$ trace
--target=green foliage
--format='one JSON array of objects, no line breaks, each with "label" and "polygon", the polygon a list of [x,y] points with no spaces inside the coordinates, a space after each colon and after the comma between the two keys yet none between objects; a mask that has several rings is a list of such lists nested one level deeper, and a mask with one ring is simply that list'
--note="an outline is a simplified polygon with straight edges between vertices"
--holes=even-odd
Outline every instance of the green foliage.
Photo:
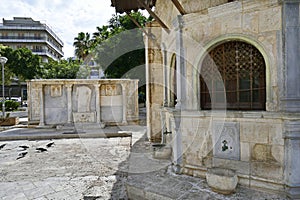
[{"label": "green foliage", "polygon": [[80,59],[84,60],[88,55],[89,54],[93,44],[93,40],[91,40],[90,35],[91,34],[87,33],[80,32],[77,37],[74,38],[75,42],[74,40],[73,46],[75,47],[75,55]]},{"label": "green foliage", "polygon": [[32,54],[32,53],[29,49],[25,48],[21,48],[14,51],[14,58],[11,59],[8,66],[11,70],[19,79],[23,80],[36,78],[38,75],[39,77],[41,59],[40,56]]},{"label": "green foliage", "polygon": [[[13,111],[17,110],[20,105],[20,103],[12,100],[6,100],[5,103],[5,110],[8,111]],[[2,101],[0,104],[0,105],[2,109]]]},{"label": "green foliage", "polygon": [[[140,78],[145,75],[145,71],[138,70],[140,74],[136,74],[136,70],[132,70],[135,68],[140,66],[144,66],[145,62],[145,52],[142,32],[131,20],[127,15],[114,15],[109,21],[109,25],[101,28],[97,27],[97,29],[101,31],[94,33],[94,39],[97,43],[97,45],[94,44],[96,56],[96,62],[105,70],[106,77],[111,78]],[[141,24],[143,24],[149,20],[145,17],[139,12],[135,12],[130,14],[137,21]],[[97,37],[100,38],[97,41]]]},{"label": "green foliage", "polygon": [[5,83],[8,84],[10,83],[10,79],[15,76],[19,78],[19,80],[23,81],[27,79],[32,79],[40,76],[41,69],[40,68],[41,59],[38,55],[34,55],[30,50],[26,48],[22,48],[14,50],[12,48],[8,47],[1,46],[0,49],[0,55],[5,57],[9,59],[5,65],[4,73],[5,71]]},{"label": "green foliage", "polygon": [[80,64],[78,60],[74,60],[68,59],[70,60],[65,60],[55,61],[51,59],[49,59],[48,63],[43,63],[42,73],[41,74],[41,78],[48,79],[75,79],[79,70],[80,66]]}]

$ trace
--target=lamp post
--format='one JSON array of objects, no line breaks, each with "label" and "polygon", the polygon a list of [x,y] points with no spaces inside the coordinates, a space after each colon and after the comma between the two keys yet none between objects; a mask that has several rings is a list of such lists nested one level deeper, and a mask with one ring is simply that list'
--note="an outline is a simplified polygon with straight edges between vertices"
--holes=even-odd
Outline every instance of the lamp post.
[{"label": "lamp post", "polygon": [[2,116],[4,119],[5,115],[5,97],[4,84],[5,80],[4,82],[4,65],[7,61],[8,59],[5,57],[0,57],[0,62],[2,65],[2,99],[3,97],[2,102]]}]

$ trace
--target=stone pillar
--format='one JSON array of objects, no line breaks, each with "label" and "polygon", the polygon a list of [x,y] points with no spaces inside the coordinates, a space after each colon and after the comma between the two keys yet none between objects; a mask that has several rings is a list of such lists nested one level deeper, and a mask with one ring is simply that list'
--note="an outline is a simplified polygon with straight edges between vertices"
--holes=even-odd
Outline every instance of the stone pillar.
[{"label": "stone pillar", "polygon": [[66,86],[67,88],[67,116],[68,120],[67,118],[68,121],[67,121],[69,124],[72,123],[72,86],[71,84],[67,84]]},{"label": "stone pillar", "polygon": [[300,199],[300,145],[300,120],[296,121],[286,121],[285,124],[285,130],[284,134],[285,144],[285,167],[284,172],[285,176],[286,192],[289,197],[293,199]]},{"label": "stone pillar", "polygon": [[183,19],[181,15],[178,15],[174,21],[173,23],[175,28],[176,34],[176,66],[177,72],[176,70],[177,90],[177,102],[175,106],[176,109],[181,109],[181,110],[185,109],[186,97],[186,75],[185,58],[185,54],[183,44],[183,36],[182,32],[183,24]]},{"label": "stone pillar", "polygon": [[174,165],[174,166],[173,170],[177,173],[181,173],[182,157],[183,153],[182,148],[182,136],[180,124],[181,124],[181,112],[175,112],[174,115],[174,122],[173,120],[174,126],[174,131],[172,148],[173,154],[172,158],[173,157],[172,161]]},{"label": "stone pillar", "polygon": [[94,84],[95,91],[96,101],[96,123],[101,124],[101,109],[100,105],[101,107],[100,102],[100,92],[99,92],[101,84]]},{"label": "stone pillar", "polygon": [[163,105],[164,107],[168,106],[168,78],[167,73],[168,75],[167,58],[167,53],[165,44],[162,44],[161,47],[162,51],[163,67],[163,88],[164,92],[163,97]]},{"label": "stone pillar", "polygon": [[283,3],[282,24],[283,46],[283,64],[282,75],[283,83],[281,101],[281,110],[289,112],[300,112],[300,69],[299,65],[300,61],[300,17],[299,9],[300,0],[284,0]]},{"label": "stone pillar", "polygon": [[183,27],[183,19],[181,15],[178,15],[175,19],[173,23],[176,33],[176,70],[177,94],[177,102],[175,106],[176,112],[174,112],[174,135],[172,148],[173,150],[173,158],[174,170],[177,174],[181,172],[182,158],[182,133],[180,125],[181,123],[181,110],[184,110],[186,107],[186,76],[185,55],[183,43],[183,35],[182,31]]},{"label": "stone pillar", "polygon": [[122,90],[123,104],[123,117],[122,124],[126,125],[127,123],[127,93],[126,88],[127,84],[123,82],[121,85],[122,86]]},{"label": "stone pillar", "polygon": [[[300,59],[300,0],[283,0],[282,19],[283,56],[283,68],[281,69],[282,77],[282,82],[280,104],[280,108],[282,112],[299,113],[300,111],[300,66],[299,68]],[[285,130],[283,135],[285,142],[285,175],[286,193],[293,199],[300,199],[300,149],[300,120],[287,120],[285,123]]]},{"label": "stone pillar", "polygon": [[44,95],[43,86],[42,83],[40,87],[39,87],[40,103],[40,119],[39,126],[45,126],[45,115],[44,110],[45,112],[44,105]]}]

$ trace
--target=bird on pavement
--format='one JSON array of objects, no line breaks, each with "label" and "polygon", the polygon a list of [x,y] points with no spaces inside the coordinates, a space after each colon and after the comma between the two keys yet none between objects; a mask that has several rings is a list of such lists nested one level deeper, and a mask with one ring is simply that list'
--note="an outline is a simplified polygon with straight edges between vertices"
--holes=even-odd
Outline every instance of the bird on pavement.
[{"label": "bird on pavement", "polygon": [[54,146],[54,142],[51,142],[46,145],[47,148],[52,147],[53,144]]},{"label": "bird on pavement", "polygon": [[29,146],[25,145],[20,145],[19,147],[24,149],[22,150],[25,150],[29,148]]},{"label": "bird on pavement", "polygon": [[18,156],[17,160],[25,157],[25,155],[29,152],[22,152],[18,154],[19,158]]},{"label": "bird on pavement", "polygon": [[47,149],[40,147],[35,149],[39,152],[43,152],[47,151]]},{"label": "bird on pavement", "polygon": [[3,147],[7,144],[2,144],[1,146],[0,144],[0,149],[5,148]]}]

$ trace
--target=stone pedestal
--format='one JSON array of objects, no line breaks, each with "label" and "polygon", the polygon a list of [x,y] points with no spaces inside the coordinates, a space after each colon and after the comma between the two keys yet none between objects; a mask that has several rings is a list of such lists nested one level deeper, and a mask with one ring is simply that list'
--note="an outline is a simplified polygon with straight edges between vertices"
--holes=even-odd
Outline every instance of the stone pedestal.
[{"label": "stone pedestal", "polygon": [[285,175],[286,191],[289,197],[290,197],[294,199],[300,199],[300,121],[286,121],[285,124],[285,130],[284,134],[285,144]]}]

